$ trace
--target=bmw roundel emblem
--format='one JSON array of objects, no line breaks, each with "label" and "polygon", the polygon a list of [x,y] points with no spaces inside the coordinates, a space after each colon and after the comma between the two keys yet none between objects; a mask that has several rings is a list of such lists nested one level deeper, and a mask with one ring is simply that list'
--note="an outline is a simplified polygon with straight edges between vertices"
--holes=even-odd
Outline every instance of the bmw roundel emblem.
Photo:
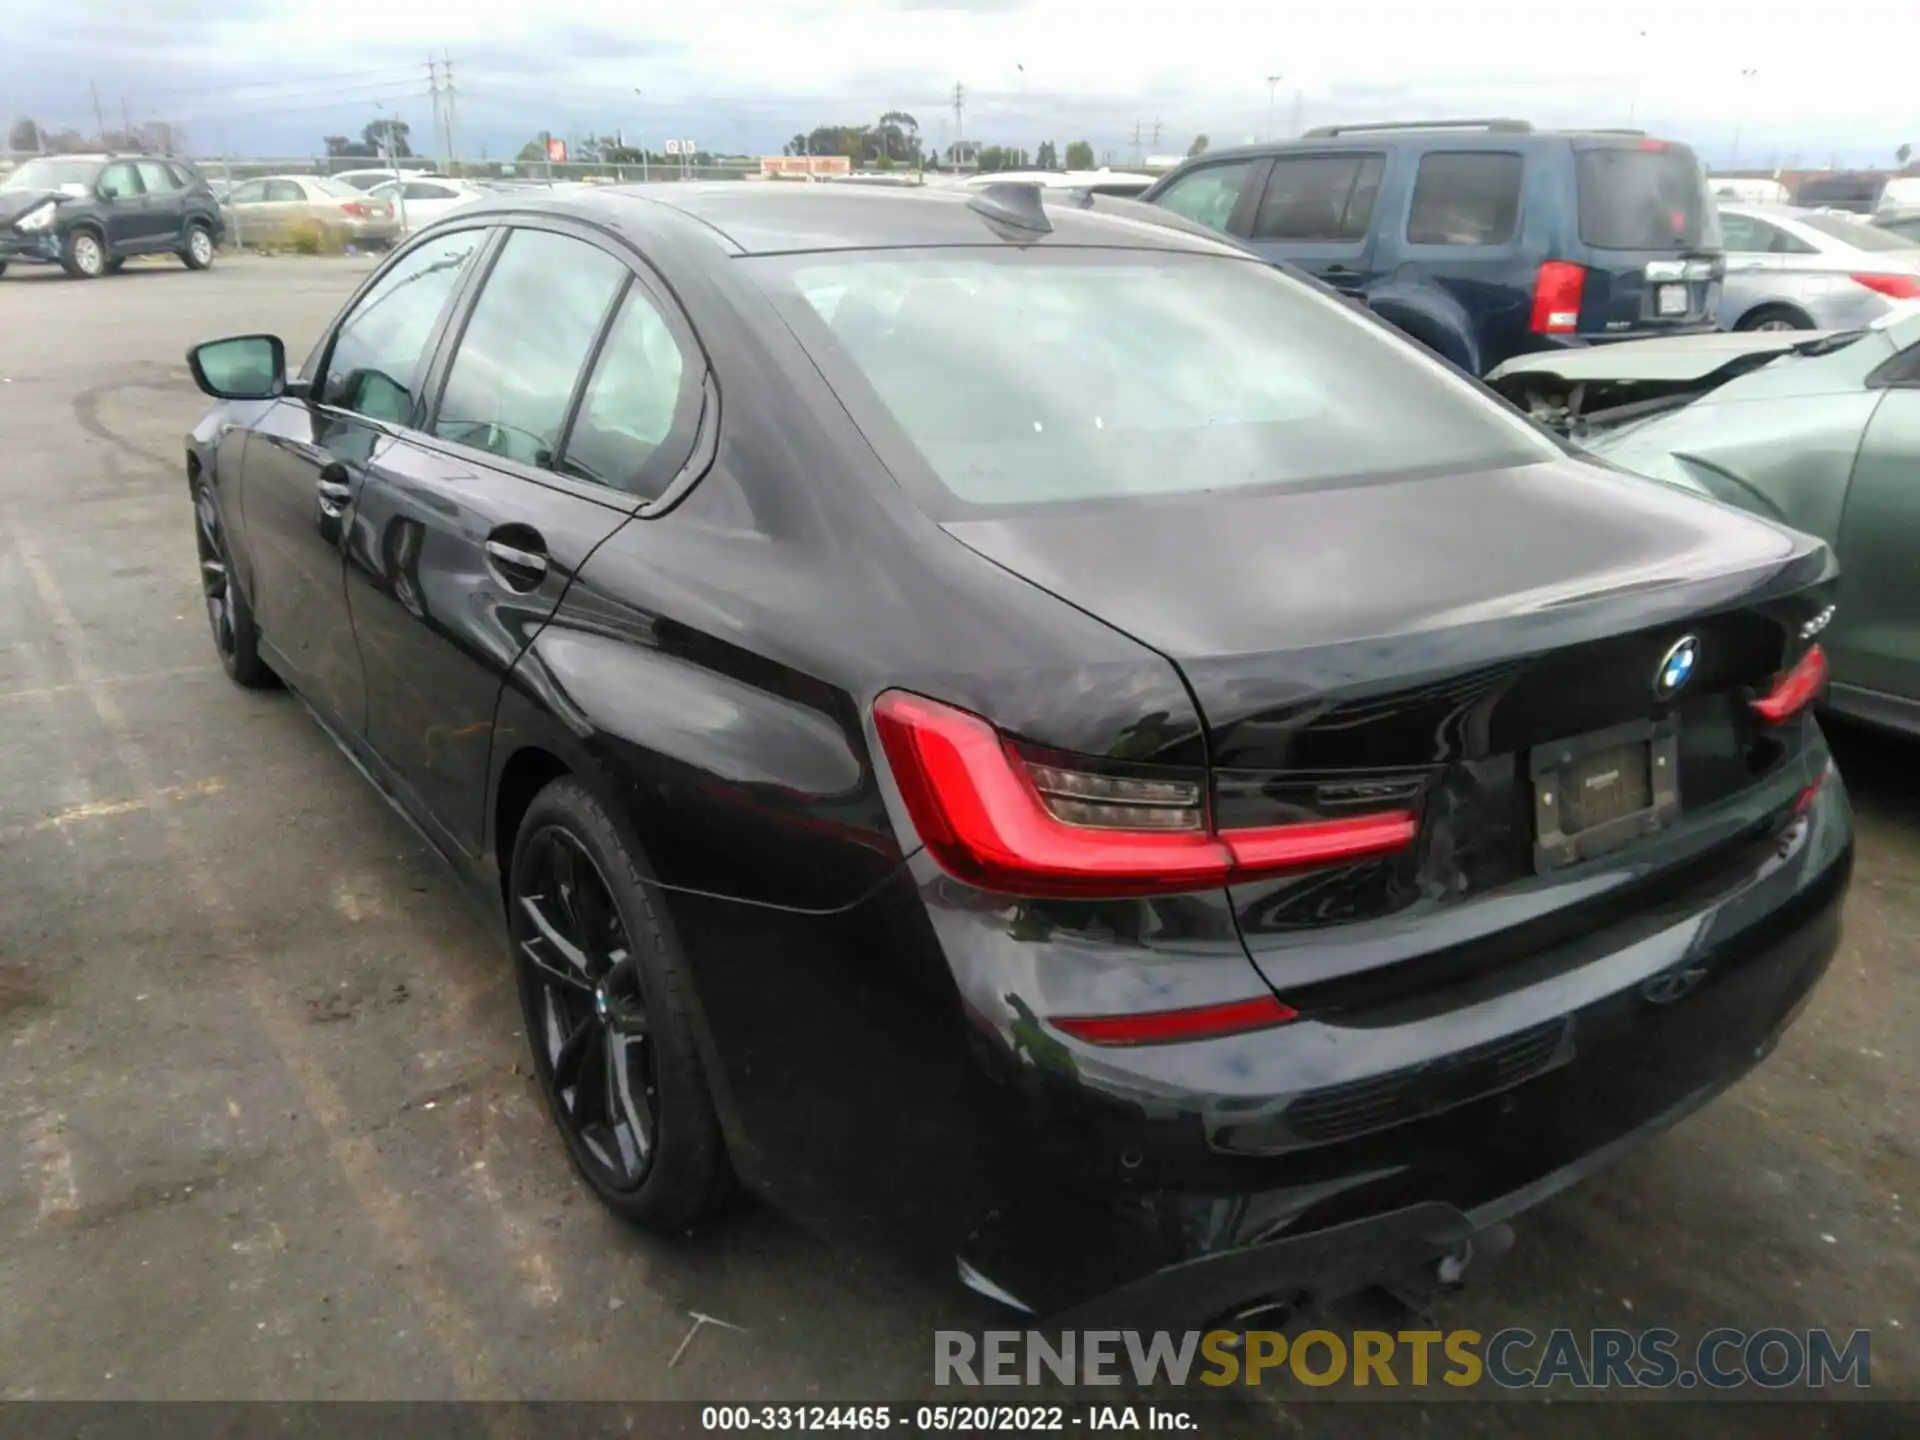
[{"label": "bmw roundel emblem", "polygon": [[1699,642],[1696,636],[1687,635],[1675,642],[1666,652],[1659,664],[1654,678],[1653,687],[1656,698],[1664,700],[1672,697],[1685,686],[1696,666],[1699,654]]}]

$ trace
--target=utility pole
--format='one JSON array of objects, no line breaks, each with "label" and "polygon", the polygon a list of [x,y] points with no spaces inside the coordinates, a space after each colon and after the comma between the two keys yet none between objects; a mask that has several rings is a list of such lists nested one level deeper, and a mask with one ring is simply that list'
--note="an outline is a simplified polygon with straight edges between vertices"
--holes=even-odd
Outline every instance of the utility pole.
[{"label": "utility pole", "polygon": [[1304,132],[1302,120],[1303,96],[1303,90],[1296,88],[1293,99],[1290,133],[1292,137],[1300,137]]},{"label": "utility pole", "polygon": [[106,134],[105,125],[96,83],[90,81],[90,87],[99,138],[103,148],[106,148]]},{"label": "utility pole", "polygon": [[1269,87],[1269,103],[1267,119],[1267,138],[1271,141],[1274,137],[1274,107],[1278,83],[1285,77],[1280,74],[1266,76]]},{"label": "utility pole", "polygon": [[1739,152],[1747,103],[1747,84],[1757,73],[1757,69],[1747,68],[1740,71],[1741,82],[1740,95],[1729,170],[1737,170],[1739,165]]},{"label": "utility pole", "polygon": [[455,132],[456,106],[453,64],[449,51],[443,51],[447,145],[450,169],[459,159]]},{"label": "utility pole", "polygon": [[434,128],[434,148],[436,155],[445,156],[445,130],[439,76],[438,62],[430,54],[428,59],[430,94]]},{"label": "utility pole", "polygon": [[1133,148],[1136,162],[1143,156],[1143,143],[1142,124],[1137,119],[1133,140]]},{"label": "utility pole", "polygon": [[1158,154],[1160,150],[1162,125],[1160,120],[1157,116],[1153,126],[1152,153]]},{"label": "utility pole", "polygon": [[953,97],[954,127],[953,158],[956,170],[963,163],[964,149],[964,86],[957,82],[954,87]]},{"label": "utility pole", "polygon": [[125,148],[130,150],[134,148],[130,117],[126,100],[122,96],[121,103],[123,124],[122,139]]}]

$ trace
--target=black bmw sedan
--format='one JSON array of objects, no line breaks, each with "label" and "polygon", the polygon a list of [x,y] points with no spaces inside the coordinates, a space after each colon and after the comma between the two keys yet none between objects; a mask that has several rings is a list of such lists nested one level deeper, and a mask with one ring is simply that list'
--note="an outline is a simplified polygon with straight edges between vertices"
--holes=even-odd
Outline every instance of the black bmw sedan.
[{"label": "black bmw sedan", "polygon": [[1848,802],[1813,717],[1837,572],[1818,540],[1582,460],[1383,325],[1220,241],[1010,187],[969,196],[733,183],[491,200],[426,230],[374,271],[294,376],[271,336],[212,341],[189,357],[214,406],[186,447],[207,608],[221,661],[240,685],[285,684],[502,923],[540,1083],[579,1176],[612,1211],[666,1231],[709,1216],[735,1183],[831,1230],[900,1244],[1014,1308],[1202,1322],[1299,1294],[1457,1270],[1513,1216],[1688,1115],[1762,1059],[1829,962],[1853,854]]}]

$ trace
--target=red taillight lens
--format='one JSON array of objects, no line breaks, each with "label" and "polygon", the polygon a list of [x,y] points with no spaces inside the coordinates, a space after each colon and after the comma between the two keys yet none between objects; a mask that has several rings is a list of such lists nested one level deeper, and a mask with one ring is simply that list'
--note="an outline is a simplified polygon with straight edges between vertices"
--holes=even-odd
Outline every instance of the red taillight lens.
[{"label": "red taillight lens", "polygon": [[1562,261],[1547,261],[1541,267],[1535,285],[1531,322],[1532,332],[1542,334],[1572,333],[1576,330],[1583,296],[1586,271],[1581,265]]},{"label": "red taillight lens", "polygon": [[1853,281],[1890,298],[1898,300],[1920,299],[1920,276],[1904,274],[1887,274],[1860,273],[1849,276]]},{"label": "red taillight lens", "polygon": [[1810,646],[1792,668],[1779,678],[1767,695],[1754,701],[1752,708],[1766,723],[1779,724],[1802,712],[1817,698],[1827,684],[1829,669],[1827,660],[1821,647],[1816,644]]},{"label": "red taillight lens", "polygon": [[1298,1012],[1271,995],[1214,1005],[1177,1010],[1105,1016],[1049,1017],[1049,1024],[1073,1037],[1101,1046],[1132,1046],[1216,1038],[1279,1026],[1297,1018]]},{"label": "red taillight lens", "polygon": [[356,201],[347,201],[342,203],[342,210],[349,216],[356,218],[365,218],[368,214],[368,208],[364,203]]},{"label": "red taillight lens", "polygon": [[1397,851],[1417,835],[1417,816],[1406,810],[1343,819],[1215,832],[1206,828],[1200,782],[1109,776],[1024,760],[983,718],[916,695],[891,690],[874,702],[876,728],[901,796],[927,849],[947,873],[987,890],[1026,897],[1083,898],[1151,895],[1212,888],[1268,874]]}]

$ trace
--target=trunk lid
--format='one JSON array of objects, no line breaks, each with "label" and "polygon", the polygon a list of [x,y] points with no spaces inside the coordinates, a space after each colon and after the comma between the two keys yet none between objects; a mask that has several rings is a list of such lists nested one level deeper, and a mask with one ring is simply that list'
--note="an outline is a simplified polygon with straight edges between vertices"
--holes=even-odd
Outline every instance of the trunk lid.
[{"label": "trunk lid", "polygon": [[[1536,886],[1535,918],[1583,894],[1585,852],[1535,811],[1550,776],[1561,773],[1595,826],[1650,812],[1661,843],[1712,830],[1715,806],[1776,774],[1789,758],[1789,743],[1761,734],[1746,705],[1784,665],[1834,563],[1824,543],[1677,490],[1571,460],[1508,469],[1252,494],[1213,494],[945,524],[951,534],[988,558],[1169,656],[1191,686],[1207,732],[1215,824],[1261,826],[1397,807],[1422,813],[1421,840],[1410,853],[1233,889],[1232,905],[1254,961],[1288,1004],[1349,972],[1390,963],[1422,943],[1403,922],[1412,911],[1468,906],[1502,887]],[[1678,644],[1692,639],[1693,673],[1664,697],[1656,682]],[[1495,906],[1480,911],[1488,935],[1510,923]]]}]

